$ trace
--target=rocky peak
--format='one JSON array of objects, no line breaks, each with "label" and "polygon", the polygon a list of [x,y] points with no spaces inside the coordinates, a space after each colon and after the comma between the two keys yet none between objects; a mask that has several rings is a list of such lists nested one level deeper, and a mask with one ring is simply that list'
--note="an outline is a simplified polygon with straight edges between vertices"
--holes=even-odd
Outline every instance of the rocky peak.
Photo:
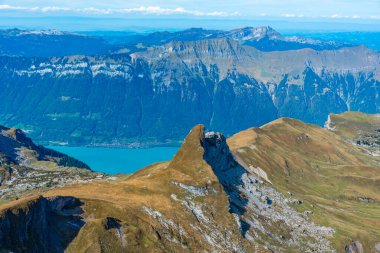
[{"label": "rocky peak", "polygon": [[178,171],[187,175],[193,179],[199,185],[203,184],[207,184],[209,180],[216,182],[217,180],[214,174],[207,164],[203,159],[205,151],[202,145],[205,136],[204,131],[204,125],[198,125],[193,127],[185,139],[181,147],[169,165],[169,168]]},{"label": "rocky peak", "polygon": [[246,27],[238,29],[232,30],[228,34],[234,39],[241,40],[260,40],[264,38],[277,39],[282,37],[280,33],[279,33],[271,27],[269,26],[263,26],[259,27]]},{"label": "rocky peak", "polygon": [[186,174],[192,177],[198,185],[211,183],[209,181],[220,183],[223,185],[224,182],[230,180],[225,176],[225,172],[231,169],[238,167],[237,163],[234,159],[227,144],[225,136],[223,134],[215,132],[205,132],[203,125],[196,125],[190,132],[183,143],[181,147],[170,164],[169,167]]},{"label": "rocky peak", "polygon": [[231,154],[224,135],[218,132],[207,132],[203,140],[202,145],[205,151],[204,158],[208,163],[213,168],[215,173],[218,175],[220,171],[225,171],[232,167],[236,166],[237,164]]},{"label": "rocky peak", "polygon": [[[202,125],[197,125],[191,129],[189,133],[185,139],[181,147],[175,156],[172,162],[176,164],[177,160],[182,160],[189,156],[191,156],[192,160],[197,158],[198,157],[203,154],[200,143],[204,137],[204,126]],[[186,151],[191,151],[190,150],[194,152],[188,152]]]},{"label": "rocky peak", "polygon": [[226,139],[223,134],[216,132],[205,132],[203,125],[196,125],[190,132],[187,136],[182,145],[180,149],[175,156],[171,163],[174,167],[179,168],[178,164],[182,167],[184,163],[190,163],[186,167],[187,171],[189,167],[194,167],[193,164],[198,161],[206,162],[212,167],[214,171],[225,171],[226,169],[236,165],[236,164],[227,144]]}]

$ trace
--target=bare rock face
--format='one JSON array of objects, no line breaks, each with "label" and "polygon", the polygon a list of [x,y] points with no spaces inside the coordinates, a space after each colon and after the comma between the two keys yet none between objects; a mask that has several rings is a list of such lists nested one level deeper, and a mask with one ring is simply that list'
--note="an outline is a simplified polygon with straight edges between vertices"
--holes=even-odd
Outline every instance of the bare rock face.
[{"label": "bare rock face", "polygon": [[379,242],[375,244],[375,248],[376,252],[380,252],[380,242]]},{"label": "bare rock face", "polygon": [[[166,44],[156,44],[143,51],[128,54],[97,56],[78,56],[47,58],[0,57],[1,96],[0,105],[0,122],[11,126],[21,124],[31,131],[29,135],[41,143],[68,143],[74,145],[96,144],[121,145],[155,144],[165,142],[179,142],[193,125],[200,123],[229,135],[249,127],[262,125],[280,117],[291,117],[322,125],[328,114],[352,110],[370,113],[380,112],[379,89],[379,74],[380,54],[363,47],[336,47],[332,45],[322,45],[309,41],[299,41],[295,38],[284,38],[270,27],[238,29],[227,33],[216,32],[211,38],[208,31],[193,30],[178,34],[170,40],[165,39]],[[270,44],[273,49],[264,50]]]},{"label": "bare rock face", "polygon": [[345,247],[345,253],[364,253],[364,250],[362,245],[359,241],[355,241]]},{"label": "bare rock face", "polygon": [[46,198],[40,197],[34,200],[7,210],[0,213],[0,248],[6,252],[28,252],[33,253],[64,252],[65,248],[74,238],[85,223],[81,216],[82,212],[81,203],[78,199],[71,197],[62,197]]},{"label": "bare rock face", "polygon": [[225,136],[220,133],[210,132],[207,132],[203,141],[203,146],[205,150],[204,159],[214,168],[214,172],[218,173],[225,170],[238,165],[235,161],[230,152],[228,145],[227,145]]},{"label": "bare rock face", "polygon": [[[292,193],[281,191],[280,184],[268,167],[253,163],[244,156],[250,150],[236,147],[235,139],[227,142],[223,134],[215,132],[205,133],[203,125],[197,125],[190,132],[179,151],[171,162],[158,164],[145,168],[123,181],[112,184],[94,184],[78,185],[54,191],[54,195],[65,196],[76,196],[86,203],[86,223],[84,227],[80,201],[74,197],[39,198],[28,202],[18,202],[7,210],[0,212],[0,244],[6,251],[19,252],[63,252],[65,248],[69,252],[229,252],[279,252],[332,253],[341,251],[347,253],[362,253],[367,244],[363,245],[358,241],[339,243],[343,247],[336,249],[332,243],[341,230],[317,224],[318,220],[311,219],[317,209],[307,210],[311,205],[305,206],[308,200],[302,195],[295,197]],[[269,125],[269,131],[264,128],[247,130],[243,137],[254,134],[253,138],[257,139],[259,134],[265,137],[270,133],[277,134],[279,129],[287,136],[285,141],[280,135],[273,139],[284,141],[288,147],[290,143],[304,143],[303,149],[309,149],[314,136],[308,133],[313,132],[320,137],[319,143],[324,142],[325,136],[332,139],[330,132],[290,119],[282,119]],[[346,147],[346,143],[339,139],[331,142],[338,147]],[[377,239],[370,241],[370,250],[377,250]],[[247,145],[253,149],[259,143],[250,141],[240,145]],[[265,158],[265,153],[260,153],[255,159]],[[290,127],[294,132],[283,132]],[[335,150],[328,149],[333,155]],[[302,135],[297,129],[303,129]],[[264,145],[260,147],[267,152]],[[241,141],[242,137],[234,136]]]},{"label": "bare rock face", "polygon": [[274,252],[281,252],[285,250],[285,244],[298,252],[336,252],[328,239],[333,237],[334,231],[332,228],[319,226],[310,221],[290,206],[283,195],[270,182],[267,178],[263,177],[259,170],[246,166],[237,155],[231,153],[225,138],[222,134],[211,132],[205,134],[202,144],[204,148],[204,159],[211,167],[218,178],[228,196],[230,207],[229,211],[233,214],[240,229],[242,236],[251,243],[258,243],[263,245]]}]

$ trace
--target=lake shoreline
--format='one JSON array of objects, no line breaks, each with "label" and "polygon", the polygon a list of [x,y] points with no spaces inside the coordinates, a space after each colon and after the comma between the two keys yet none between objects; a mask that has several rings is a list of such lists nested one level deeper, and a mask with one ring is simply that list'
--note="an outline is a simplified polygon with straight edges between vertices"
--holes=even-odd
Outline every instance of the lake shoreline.
[{"label": "lake shoreline", "polygon": [[179,147],[182,145],[183,141],[179,141],[175,142],[171,142],[164,143],[158,142],[157,143],[151,142],[139,142],[127,144],[114,144],[104,143],[94,144],[78,145],[74,145],[66,143],[60,142],[50,142],[46,143],[42,142],[38,143],[38,144],[47,148],[52,147],[63,147],[84,148],[109,148],[130,149],[143,149],[161,147]]},{"label": "lake shoreline", "polygon": [[79,147],[63,146],[44,146],[47,148],[66,154],[79,160],[85,163],[95,172],[105,173],[109,175],[122,174],[130,174],[145,167],[154,163],[168,161],[172,159],[179,149],[179,146],[173,147],[161,147],[163,146],[144,148],[99,147],[89,147],[83,146]]}]

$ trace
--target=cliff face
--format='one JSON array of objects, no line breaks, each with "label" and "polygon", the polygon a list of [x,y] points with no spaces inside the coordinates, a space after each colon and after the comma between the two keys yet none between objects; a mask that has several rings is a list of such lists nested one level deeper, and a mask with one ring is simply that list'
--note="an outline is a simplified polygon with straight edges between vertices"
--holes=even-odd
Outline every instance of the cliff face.
[{"label": "cliff face", "polygon": [[311,222],[301,214],[294,210],[289,203],[287,197],[277,190],[263,170],[249,166],[236,154],[232,154],[224,136],[219,133],[206,133],[203,144],[205,151],[204,159],[210,165],[223,187],[225,192],[228,196],[230,207],[229,212],[235,216],[242,235],[245,239],[253,243],[264,245],[275,252],[282,252],[287,245],[297,252],[335,252],[330,241],[335,232],[333,228],[319,226]]},{"label": "cliff face", "polygon": [[319,51],[308,48],[293,50],[264,52],[225,37],[192,41],[171,42],[128,55],[114,55],[90,57],[22,58],[0,57],[0,76],[2,80],[0,94],[0,122],[30,130],[30,135],[41,143],[98,144],[122,145],[137,142],[151,143],[177,141],[185,137],[186,130],[199,123],[229,135],[249,127],[262,125],[282,116],[287,116],[322,125],[329,114],[352,110],[374,113],[380,111],[379,90],[379,54],[364,47],[342,47]]},{"label": "cliff face", "polygon": [[0,217],[0,246],[1,252],[29,252],[34,253],[63,252],[67,246],[74,238],[85,223],[80,215],[84,212],[81,208],[81,203],[78,199],[70,197],[57,197],[48,199],[41,197],[32,201],[13,207],[9,210],[1,211]]},{"label": "cliff face", "polygon": [[[279,119],[259,128],[247,129],[227,139],[221,134],[213,132],[205,133],[203,125],[197,125],[191,130],[180,149],[172,161],[154,164],[135,173],[125,180],[114,182],[97,182],[71,185],[50,190],[44,194],[45,198],[29,199],[7,204],[1,208],[0,227],[0,242],[18,253],[26,248],[31,252],[44,252],[48,246],[59,252],[142,252],[195,252],[199,251],[216,252],[344,252],[377,252],[380,234],[378,217],[379,207],[379,157],[368,155],[362,148],[344,140],[345,135],[359,126],[374,127],[368,122],[377,122],[377,117],[356,115],[352,120],[344,114],[340,119],[333,117],[331,126],[337,126],[336,132],[288,118]],[[30,241],[42,239],[46,244],[30,244]],[[78,200],[84,203],[83,215]],[[72,198],[63,198],[54,196],[72,196]],[[360,120],[353,127],[354,119]],[[84,226],[80,216],[86,221]]]}]

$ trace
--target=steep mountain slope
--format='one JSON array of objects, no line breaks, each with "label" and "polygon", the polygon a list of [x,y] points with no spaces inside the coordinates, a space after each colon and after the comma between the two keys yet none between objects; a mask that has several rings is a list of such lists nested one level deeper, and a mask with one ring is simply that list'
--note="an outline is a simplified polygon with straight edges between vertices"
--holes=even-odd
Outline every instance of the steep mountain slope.
[{"label": "steep mountain slope", "polygon": [[35,145],[20,129],[12,129],[0,126],[0,202],[12,200],[29,194],[35,194],[35,191],[46,190],[72,183],[83,182],[89,181],[96,178],[97,176],[102,177],[100,174],[91,172],[90,168],[84,163],[66,155],[50,149]]},{"label": "steep mountain slope", "polygon": [[51,161],[58,165],[70,167],[75,167],[90,170],[90,168],[84,163],[66,155],[50,149],[45,148],[42,146],[38,146],[29,138],[25,134],[22,130],[13,128],[8,128],[0,125],[0,151],[2,155],[12,159],[12,162],[22,165],[28,166],[32,168],[37,168],[39,167],[32,162],[39,161]]},{"label": "steep mountain slope", "polygon": [[[365,252],[378,252],[374,249],[380,238],[379,222],[380,159],[376,157],[370,156],[359,147],[354,146],[337,135],[314,125],[308,125],[294,119],[284,118],[270,123],[260,128],[252,128],[232,136],[228,141],[233,153],[240,157],[241,161],[247,168],[263,175],[268,178],[276,188],[294,200],[294,207],[298,210],[303,212],[314,222],[336,229],[334,243],[336,248],[341,249],[352,241],[359,241]],[[342,125],[350,126],[350,121],[341,121]]]},{"label": "steep mountain slope", "polygon": [[[219,133],[204,133],[204,127],[200,125],[193,128],[172,161],[152,165],[132,175],[125,181],[113,182],[98,182],[68,186],[47,192],[42,198],[21,200],[1,206],[0,224],[6,224],[20,213],[31,218],[29,210],[35,210],[35,202],[54,203],[58,196],[72,196],[77,211],[72,212],[78,221],[83,221],[80,231],[68,230],[77,236],[70,237],[62,251],[73,252],[218,252],[376,252],[379,242],[379,177],[380,167],[377,158],[363,153],[360,149],[327,130],[292,119],[283,118],[260,128],[253,128],[239,133],[227,140]],[[18,236],[9,239],[7,250],[19,252],[21,241]],[[30,251],[45,252],[41,246],[23,244]],[[47,233],[57,228],[53,222],[42,229]],[[18,235],[18,227],[11,227],[11,233]],[[53,241],[53,236],[46,240],[44,247]],[[5,241],[0,229],[0,244]],[[63,209],[70,213],[70,205]],[[32,231],[29,235],[34,239]]]},{"label": "steep mountain slope", "polygon": [[138,141],[150,144],[179,141],[194,124],[202,123],[209,128],[224,132],[227,136],[252,126],[259,126],[285,115],[323,126],[329,113],[338,113],[351,110],[373,113],[380,112],[379,91],[380,87],[379,76],[380,54],[361,46],[319,51],[307,48],[296,50],[263,52],[234,39],[224,37],[191,41],[176,41],[128,55],[124,54],[92,57],[86,56],[55,58],[28,58],[0,57],[0,123],[31,130],[30,136],[42,143],[50,141],[75,145],[127,145]]},{"label": "steep mountain slope", "polygon": [[76,235],[84,224],[84,222],[80,216],[83,212],[80,201],[74,198],[68,197],[58,197],[47,200],[47,199],[41,197],[27,200],[22,205],[22,207],[18,206],[10,209],[0,214],[1,219],[0,224],[0,248],[1,252],[8,252],[11,248],[13,252],[31,252],[35,253],[44,252],[62,252]]}]

